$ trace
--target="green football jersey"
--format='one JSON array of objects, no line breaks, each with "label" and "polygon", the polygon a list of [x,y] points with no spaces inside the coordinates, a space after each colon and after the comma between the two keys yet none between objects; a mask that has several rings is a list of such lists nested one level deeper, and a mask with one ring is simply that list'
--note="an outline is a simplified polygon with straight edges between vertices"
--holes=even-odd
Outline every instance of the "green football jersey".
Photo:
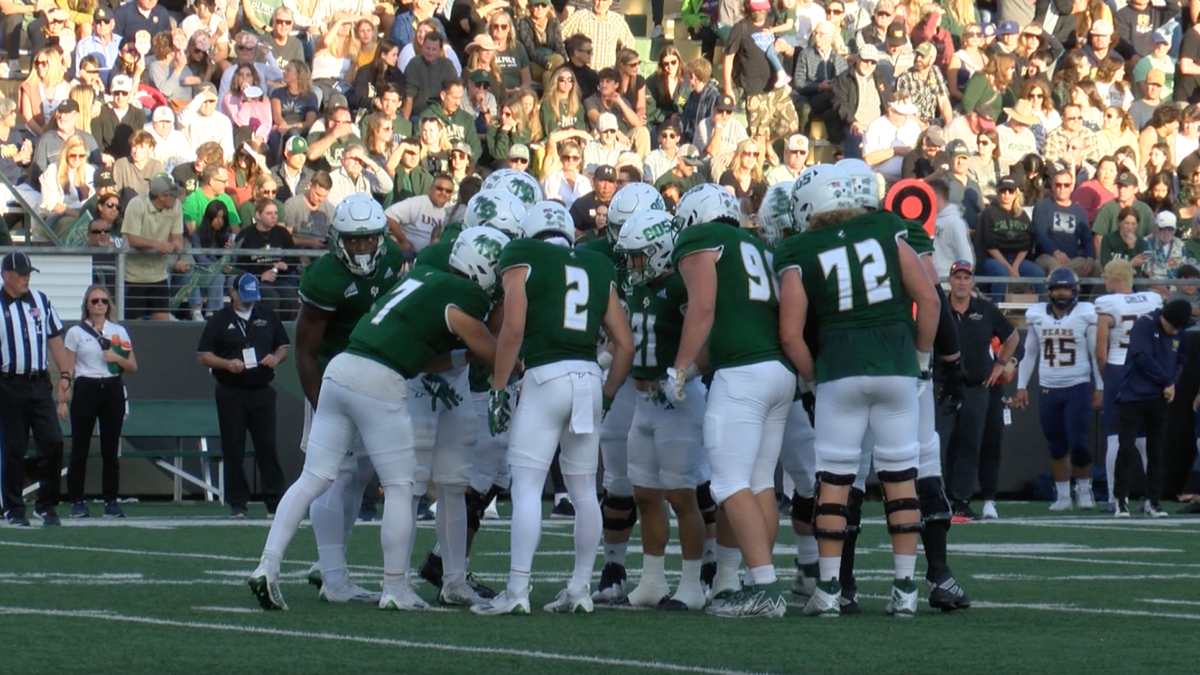
[{"label": "green football jersey", "polygon": [[601,254],[612,262],[616,270],[617,290],[619,297],[624,300],[628,290],[628,273],[625,262],[625,256],[617,254],[607,236],[602,233],[600,237],[583,244],[581,248]]},{"label": "green football jersey", "polygon": [[346,351],[374,360],[410,379],[420,374],[430,359],[438,355],[448,353],[459,346],[459,338],[448,328],[447,311],[451,305],[482,321],[489,307],[489,298],[479,285],[465,277],[440,271],[430,267],[423,267],[412,272],[387,295],[380,299],[360,321],[352,333]]},{"label": "green football jersey", "polygon": [[708,341],[709,359],[714,369],[742,366],[773,360],[777,360],[791,367],[784,356],[778,334],[778,299],[777,280],[773,271],[772,255],[765,243],[750,231],[721,223],[705,223],[684,229],[677,237],[672,260],[676,268],[684,257],[697,252],[716,251],[719,255],[716,267],[718,284],[715,311],[715,320]]},{"label": "green football jersey", "polygon": [[451,268],[449,264],[449,256],[453,247],[453,241],[443,240],[435,244],[432,244],[424,248],[417,256],[415,262],[415,266],[431,266],[445,272],[450,272]]},{"label": "green football jersey", "polygon": [[687,302],[687,290],[679,274],[671,274],[665,278],[645,286],[635,286],[628,297],[629,317],[634,346],[634,355],[632,375],[637,380],[654,380],[666,377],[666,369],[673,364],[680,342],[684,318],[683,309]]},{"label": "green football jersey", "polygon": [[304,303],[332,314],[326,326],[318,352],[318,361],[323,369],[332,357],[344,350],[355,327],[376,301],[388,293],[399,281],[404,259],[398,247],[389,238],[385,243],[385,249],[371,277],[356,276],[332,253],[324,255],[308,266],[300,280],[299,295]]},{"label": "green football jersey", "polygon": [[915,356],[912,302],[903,285],[897,239],[908,236],[908,223],[893,214],[881,211],[863,215],[843,223],[809,231],[784,240],[778,247],[775,260],[780,273],[793,268],[800,272],[809,304],[808,320],[815,323],[817,334],[816,374],[818,383],[854,376],[917,376],[919,372]]},{"label": "green football jersey", "polygon": [[933,242],[929,235],[921,224],[916,221],[907,220],[903,223],[907,226],[907,231],[906,240],[911,248],[919,255],[933,254]]},{"label": "green football jersey", "polygon": [[527,368],[568,360],[596,361],[598,340],[602,319],[608,307],[610,290],[615,286],[615,272],[611,261],[598,254],[585,250],[565,248],[533,239],[520,239],[508,244],[501,255],[498,268],[500,275],[513,267],[526,267],[527,314],[521,354]]}]

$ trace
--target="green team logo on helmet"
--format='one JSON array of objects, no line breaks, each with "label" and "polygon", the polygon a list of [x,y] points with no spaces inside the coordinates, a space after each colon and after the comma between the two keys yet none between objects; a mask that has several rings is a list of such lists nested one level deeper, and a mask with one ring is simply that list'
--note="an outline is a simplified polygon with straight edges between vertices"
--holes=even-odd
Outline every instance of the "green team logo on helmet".
[{"label": "green team logo on helmet", "polygon": [[643,233],[647,242],[652,242],[657,240],[663,236],[674,236],[675,232],[672,222],[668,220],[659,223],[644,230]]},{"label": "green team logo on helmet", "polygon": [[485,197],[478,200],[475,211],[482,221],[487,221],[495,217],[498,213],[496,204],[490,199]]},{"label": "green team logo on helmet", "polygon": [[479,235],[473,241],[474,245],[477,250],[488,259],[493,261],[497,261],[501,254],[503,246],[501,242],[493,238],[487,236]]},{"label": "green team logo on helmet", "polygon": [[509,191],[526,204],[532,204],[537,202],[538,198],[533,189],[530,183],[514,176],[509,182]]}]

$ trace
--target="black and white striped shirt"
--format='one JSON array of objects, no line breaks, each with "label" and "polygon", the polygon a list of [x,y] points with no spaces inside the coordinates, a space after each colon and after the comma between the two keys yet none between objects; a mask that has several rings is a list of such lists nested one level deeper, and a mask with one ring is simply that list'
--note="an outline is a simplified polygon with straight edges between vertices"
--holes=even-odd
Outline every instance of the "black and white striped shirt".
[{"label": "black and white striped shirt", "polygon": [[0,374],[24,376],[47,370],[50,358],[48,340],[64,334],[64,326],[46,295],[40,291],[30,290],[23,298],[15,299],[5,290],[0,289]]}]

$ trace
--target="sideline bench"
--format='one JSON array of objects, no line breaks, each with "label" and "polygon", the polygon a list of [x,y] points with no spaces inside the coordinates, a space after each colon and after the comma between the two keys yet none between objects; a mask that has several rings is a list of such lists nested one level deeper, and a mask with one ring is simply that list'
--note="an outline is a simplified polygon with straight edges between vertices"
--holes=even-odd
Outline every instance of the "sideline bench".
[{"label": "sideline bench", "polygon": [[[219,438],[220,432],[215,402],[211,399],[201,400],[134,400],[129,402],[129,414],[123,425],[121,440],[135,441],[156,438],[175,438],[175,449],[149,450],[126,450],[123,442],[119,454],[121,458],[146,459],[172,476],[174,484],[173,497],[175,502],[182,501],[184,480],[204,491],[206,501],[220,500],[221,505],[225,503],[224,460],[222,452],[210,450],[208,439],[212,437]],[[184,470],[184,459],[198,459],[200,464],[199,475]],[[71,434],[70,421],[60,422],[65,442],[70,440]],[[38,484],[34,483],[23,491],[28,495],[37,490]],[[185,449],[185,441],[196,441],[195,449]],[[212,480],[214,463],[216,467],[216,481]],[[88,456],[99,456],[99,451],[91,451]],[[68,469],[65,465],[61,475],[66,476]],[[252,451],[247,447],[247,456],[252,456]],[[98,425],[92,437],[98,436]],[[30,456],[37,454],[31,449]]]}]

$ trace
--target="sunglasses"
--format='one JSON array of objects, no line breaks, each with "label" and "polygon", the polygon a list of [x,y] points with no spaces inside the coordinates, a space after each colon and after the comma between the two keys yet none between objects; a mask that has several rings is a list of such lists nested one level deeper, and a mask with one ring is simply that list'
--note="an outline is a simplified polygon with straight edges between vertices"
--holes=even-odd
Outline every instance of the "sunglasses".
[{"label": "sunglasses", "polygon": [[101,235],[102,234],[108,234],[111,232],[111,228],[104,228],[106,229],[89,230],[89,234]]},{"label": "sunglasses", "polygon": [[982,37],[982,32],[974,31],[964,32],[963,35],[964,38],[975,38]]},{"label": "sunglasses", "polygon": [[1043,99],[1045,95],[1040,92],[1031,92],[1028,96],[1029,99]]},{"label": "sunglasses", "polygon": [[87,157],[87,154],[79,153],[72,153],[68,155],[68,159],[83,159]]},{"label": "sunglasses", "polygon": [[1071,183],[1057,183],[1053,186],[1056,188],[1069,188],[1073,187]]},{"label": "sunglasses", "polygon": [[563,161],[579,161],[582,157],[579,155],[567,155],[563,157]]},{"label": "sunglasses", "polygon": [[661,138],[670,139],[674,139],[679,137],[677,133],[671,132],[665,132],[661,134]]},{"label": "sunglasses", "polygon": [[513,164],[528,164],[530,160],[523,158],[512,158],[508,161]]},{"label": "sunglasses", "polygon": [[493,28],[497,30],[503,30],[505,31],[510,30],[510,26],[507,24],[502,23],[500,24],[496,24]]},{"label": "sunglasses", "polygon": [[998,192],[1001,194],[1015,194],[1015,190],[1011,188],[1000,188]]},{"label": "sunglasses", "polygon": [[44,59],[40,59],[36,61],[35,62],[35,66],[48,66],[48,61]]},{"label": "sunglasses", "polygon": [[[117,201],[105,201],[98,205],[104,208],[115,208],[119,205]],[[109,232],[109,230],[104,230],[101,232]]]},{"label": "sunglasses", "polygon": [[751,157],[757,158],[760,154],[756,151],[746,151],[742,153],[742,156]]},{"label": "sunglasses", "polygon": [[556,82],[563,83],[572,83],[574,82],[574,78],[570,77],[559,77]]},{"label": "sunglasses", "polygon": [[277,194],[277,189],[271,189],[269,190],[263,190],[262,193],[264,195],[273,195]]},{"label": "sunglasses", "polygon": [[1081,115],[1076,115],[1072,116],[1067,116],[1063,118],[1064,120],[1069,121],[1080,121],[1083,119]]},{"label": "sunglasses", "polygon": [[293,21],[289,20],[276,19],[275,22],[276,25],[286,26],[289,25],[293,25]]},{"label": "sunglasses", "polygon": [[678,59],[668,59],[661,61],[661,65],[665,67],[668,66],[674,66],[678,64]]},{"label": "sunglasses", "polygon": [[623,65],[626,67],[639,67],[640,65],[640,61],[636,61],[634,62],[628,62]]},{"label": "sunglasses", "polygon": [[89,300],[89,304],[95,306],[105,306],[109,305],[109,300],[106,298],[92,298]]},{"label": "sunglasses", "polygon": [[826,12],[830,16],[840,16],[844,14],[844,11],[840,10],[830,10]]}]

